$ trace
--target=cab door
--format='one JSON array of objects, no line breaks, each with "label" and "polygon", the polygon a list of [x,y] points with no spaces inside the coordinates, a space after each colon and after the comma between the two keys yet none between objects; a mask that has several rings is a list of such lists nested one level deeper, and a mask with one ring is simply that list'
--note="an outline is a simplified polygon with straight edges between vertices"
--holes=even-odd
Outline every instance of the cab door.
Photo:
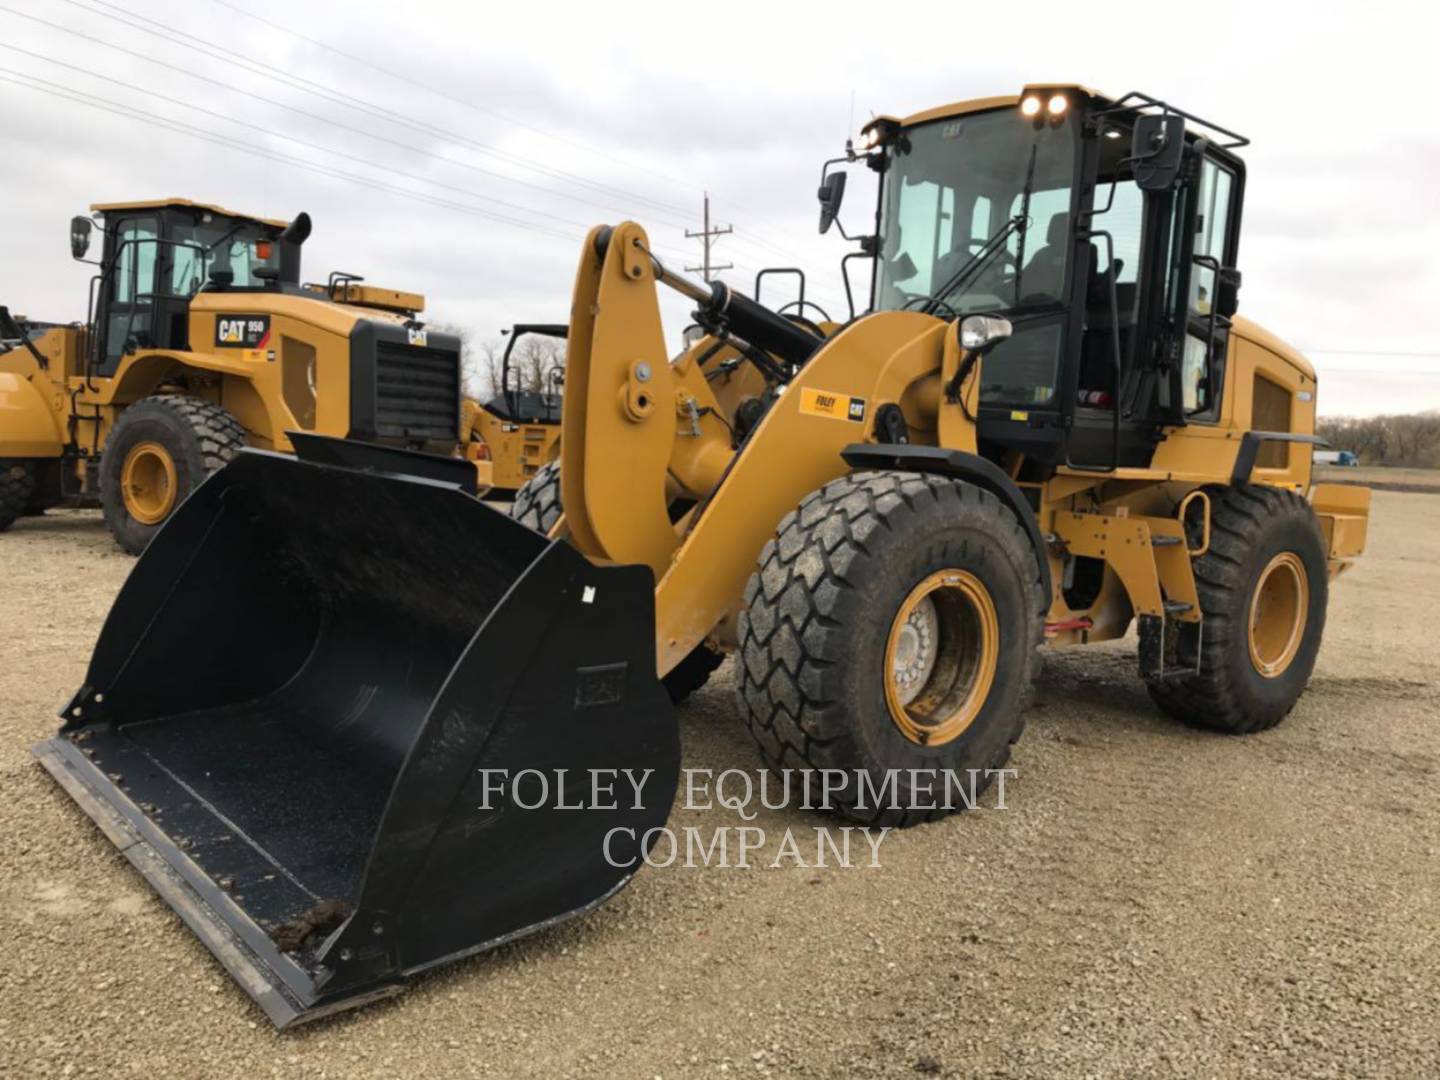
[{"label": "cab door", "polygon": [[154,344],[155,312],[160,241],[158,216],[136,215],[119,219],[108,233],[107,274],[102,277],[96,331],[100,336],[97,372],[100,376],[112,376],[126,352]]},{"label": "cab door", "polygon": [[1239,278],[1236,263],[1239,233],[1241,178],[1238,168],[1208,153],[1201,160],[1189,228],[1193,237],[1188,280],[1185,293],[1184,336],[1179,364],[1178,409],[1185,423],[1214,423],[1218,417],[1231,324]]}]

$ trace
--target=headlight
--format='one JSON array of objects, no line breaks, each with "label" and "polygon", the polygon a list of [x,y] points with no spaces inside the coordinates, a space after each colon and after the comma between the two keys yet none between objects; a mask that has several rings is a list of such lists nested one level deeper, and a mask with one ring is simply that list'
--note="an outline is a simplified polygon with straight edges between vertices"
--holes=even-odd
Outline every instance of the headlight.
[{"label": "headlight", "polygon": [[1027,117],[1035,117],[1041,112],[1041,102],[1038,96],[1026,96],[1022,101],[1020,106],[1022,114]]},{"label": "headlight", "polygon": [[1068,101],[1062,94],[1056,94],[1051,97],[1048,102],[1047,107],[1049,114],[1053,116],[1058,116],[1064,113],[1068,105]]},{"label": "headlight", "polygon": [[966,351],[984,350],[1010,337],[1012,332],[1012,324],[1007,318],[987,315],[973,315],[963,318],[960,324],[960,343]]}]

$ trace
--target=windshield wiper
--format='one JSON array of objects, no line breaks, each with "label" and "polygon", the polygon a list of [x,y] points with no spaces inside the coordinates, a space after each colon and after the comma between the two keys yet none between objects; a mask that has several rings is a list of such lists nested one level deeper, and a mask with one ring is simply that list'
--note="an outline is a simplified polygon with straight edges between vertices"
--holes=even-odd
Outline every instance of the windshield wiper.
[{"label": "windshield wiper", "polygon": [[936,292],[920,310],[928,314],[935,314],[936,310],[944,304],[945,299],[972,279],[1001,251],[1012,234],[1024,231],[1026,219],[1024,214],[1018,214],[1007,221],[997,232],[987,239],[982,247]]},{"label": "windshield wiper", "polygon": [[1018,306],[1021,275],[1024,259],[1024,237],[1029,221],[1029,213],[1038,148],[1038,144],[1032,144],[1021,199],[1020,212],[1005,223],[944,285],[921,310],[933,315],[948,296],[971,281],[1004,247],[1005,243],[1012,234],[1019,234],[1020,238],[1016,257],[1015,296],[1014,306]]},{"label": "windshield wiper", "polygon": [[[1028,164],[1025,184],[1023,189],[1020,215],[1028,224],[1035,168],[1039,144],[1032,144],[1030,159]],[[1013,306],[1019,306],[1021,291],[1020,292],[1025,259],[1025,236],[1023,230],[1017,246],[1015,270],[1015,290]]]}]

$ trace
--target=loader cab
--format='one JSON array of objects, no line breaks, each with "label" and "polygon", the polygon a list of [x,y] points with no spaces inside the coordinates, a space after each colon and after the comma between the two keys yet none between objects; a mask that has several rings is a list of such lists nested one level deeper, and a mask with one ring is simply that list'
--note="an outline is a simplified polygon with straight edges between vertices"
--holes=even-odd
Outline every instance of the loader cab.
[{"label": "loader cab", "polygon": [[103,217],[103,243],[98,272],[91,284],[89,325],[93,328],[89,370],[100,378],[114,375],[124,355],[140,349],[189,349],[189,301],[205,288],[254,289],[274,288],[280,277],[281,255],[279,237],[286,223],[253,218],[214,207],[179,200],[159,203],[108,204],[91,207]]},{"label": "loader cab", "polygon": [[1112,101],[1078,87],[1029,87],[1019,96],[940,109],[907,121],[877,120],[871,162],[881,173],[872,309],[921,310],[949,319],[980,313],[1002,314],[1012,322],[1013,334],[985,355],[977,425],[982,451],[1016,450],[1043,464],[1104,471],[1148,465],[1164,426],[1217,421],[1229,322],[1239,278],[1235,270],[1244,170],[1230,150],[1246,140],[1141,94]]}]

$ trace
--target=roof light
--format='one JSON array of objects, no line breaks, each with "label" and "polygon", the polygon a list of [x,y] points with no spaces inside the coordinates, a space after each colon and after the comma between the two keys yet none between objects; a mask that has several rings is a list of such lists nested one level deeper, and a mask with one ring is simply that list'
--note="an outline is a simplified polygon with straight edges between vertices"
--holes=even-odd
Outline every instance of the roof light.
[{"label": "roof light", "polygon": [[1032,95],[1023,99],[1020,106],[1022,114],[1027,117],[1035,117],[1041,112],[1041,102],[1038,97]]},{"label": "roof light", "polygon": [[1060,94],[1056,94],[1049,99],[1047,106],[1049,114],[1053,116],[1058,116],[1064,113],[1068,105],[1068,101],[1066,97]]},{"label": "roof light", "polygon": [[862,150],[867,151],[873,149],[879,144],[881,137],[881,132],[879,126],[869,126],[861,133],[860,144]]}]

